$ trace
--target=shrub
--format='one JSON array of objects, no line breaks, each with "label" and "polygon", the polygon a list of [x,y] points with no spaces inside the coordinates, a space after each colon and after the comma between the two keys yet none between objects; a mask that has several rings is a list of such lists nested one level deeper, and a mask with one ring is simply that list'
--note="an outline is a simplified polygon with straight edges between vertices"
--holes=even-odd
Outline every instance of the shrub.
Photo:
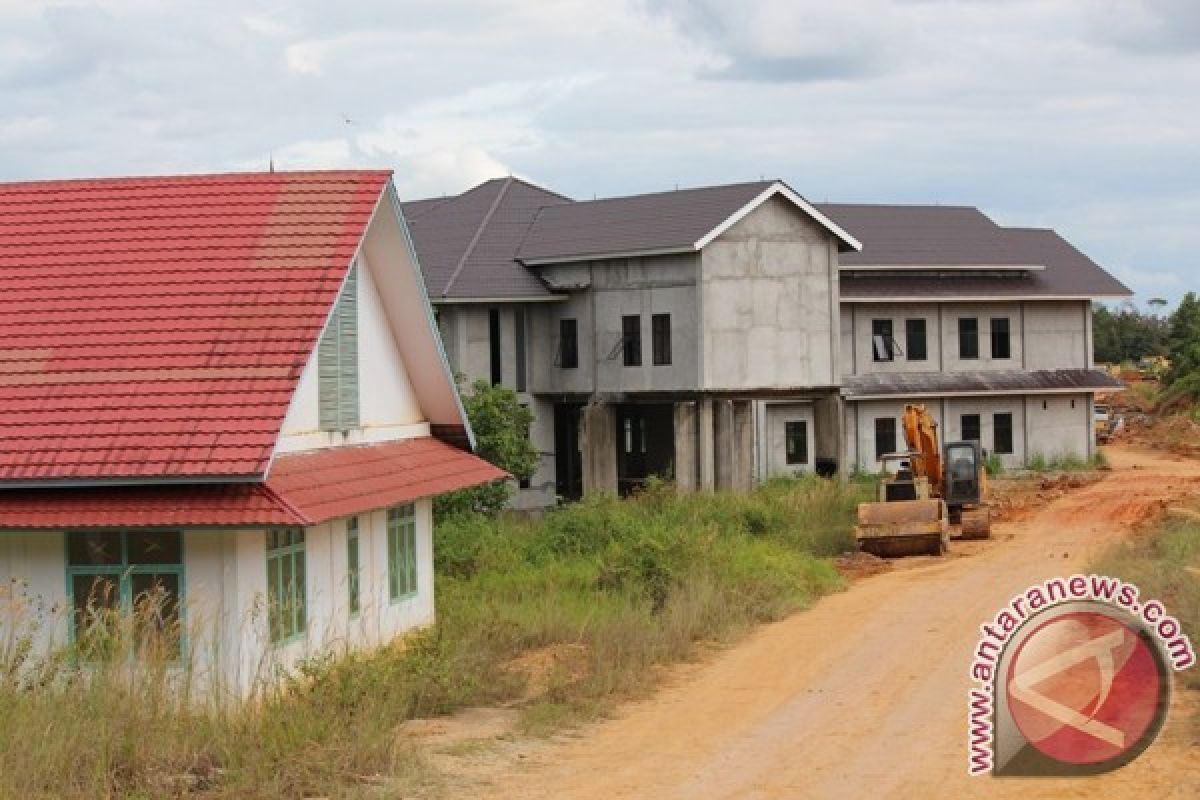
[{"label": "shrub", "polygon": [[[477,379],[468,391],[460,391],[465,411],[475,436],[477,455],[511,474],[516,479],[530,479],[536,470],[538,455],[529,438],[529,430],[533,420],[532,410],[520,403],[515,392],[508,388]],[[435,516],[440,519],[458,513],[473,512],[494,515],[506,507],[515,489],[511,481],[503,480],[437,497],[435,501]]]}]

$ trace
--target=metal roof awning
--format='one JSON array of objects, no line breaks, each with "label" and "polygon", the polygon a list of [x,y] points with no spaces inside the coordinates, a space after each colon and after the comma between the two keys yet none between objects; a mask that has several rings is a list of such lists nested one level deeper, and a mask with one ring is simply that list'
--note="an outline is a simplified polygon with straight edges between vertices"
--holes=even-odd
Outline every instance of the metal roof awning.
[{"label": "metal roof awning", "polygon": [[1020,371],[977,371],[948,373],[936,372],[879,374],[853,376],[846,379],[842,394],[848,399],[858,400],[902,397],[906,398],[1011,394],[1081,393],[1119,390],[1125,385],[1101,370],[1071,369]]},{"label": "metal roof awning", "polygon": [[485,461],[438,439],[424,437],[370,445],[334,448],[277,456],[266,482],[104,486],[0,489],[0,529],[55,530],[88,528],[305,526],[477,485],[508,477],[507,473]]}]

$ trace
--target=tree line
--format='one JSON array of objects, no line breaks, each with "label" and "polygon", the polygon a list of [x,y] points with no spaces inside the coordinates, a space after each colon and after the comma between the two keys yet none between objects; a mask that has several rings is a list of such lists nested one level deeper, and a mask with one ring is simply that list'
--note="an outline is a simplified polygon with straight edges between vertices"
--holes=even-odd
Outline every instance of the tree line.
[{"label": "tree line", "polygon": [[[1174,311],[1166,316],[1140,311],[1129,304],[1113,310],[1099,304],[1093,305],[1093,336],[1095,361],[1111,363],[1134,362],[1149,356],[1167,356],[1170,366],[1163,379],[1165,405],[1169,407],[1200,402],[1200,301],[1195,292],[1188,292]],[[1149,303],[1161,309],[1166,303],[1156,298]]]}]

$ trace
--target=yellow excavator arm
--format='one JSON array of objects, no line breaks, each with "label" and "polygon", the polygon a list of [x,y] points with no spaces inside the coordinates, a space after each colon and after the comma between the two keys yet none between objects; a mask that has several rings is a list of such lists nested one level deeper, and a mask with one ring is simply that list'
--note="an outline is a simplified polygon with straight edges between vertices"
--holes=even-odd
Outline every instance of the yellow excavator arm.
[{"label": "yellow excavator arm", "polygon": [[913,461],[912,468],[916,477],[924,477],[928,480],[932,496],[942,496],[942,459],[937,432],[937,424],[924,405],[906,404],[902,420],[902,425],[908,450],[919,455]]}]

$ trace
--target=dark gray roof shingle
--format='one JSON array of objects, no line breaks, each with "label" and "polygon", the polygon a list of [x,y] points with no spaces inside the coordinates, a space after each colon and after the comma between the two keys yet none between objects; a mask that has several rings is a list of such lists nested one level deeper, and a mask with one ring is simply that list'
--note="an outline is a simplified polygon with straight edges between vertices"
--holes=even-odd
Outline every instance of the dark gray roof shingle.
[{"label": "dark gray roof shingle", "polygon": [[553,205],[571,203],[570,199],[515,178],[488,180],[458,196],[403,202],[401,208],[411,233],[428,292],[432,300],[477,299],[513,299],[548,296],[552,294],[537,277],[514,259],[518,246],[539,210]]},{"label": "dark gray roof shingle", "polygon": [[557,260],[574,260],[630,253],[686,250],[744,206],[773,185],[776,181],[760,181],[595,200],[547,207],[538,214],[518,252],[518,258],[527,263],[542,263]]},{"label": "dark gray roof shingle", "polygon": [[874,266],[990,266],[1029,265],[1022,262],[1022,256],[1003,235],[1003,229],[974,207],[946,206],[819,203],[816,207],[863,243],[861,252],[843,253],[838,262],[843,266],[869,265]]},{"label": "dark gray roof shingle", "polygon": [[853,273],[852,265],[841,274],[841,295],[843,300],[884,301],[895,299],[1044,298],[1126,297],[1132,294],[1128,288],[1052,230],[997,227],[1005,252],[1013,264],[1045,266],[1041,271],[968,275],[896,274]]},{"label": "dark gray roof shingle", "polygon": [[851,400],[873,397],[910,397],[920,395],[943,395],[1012,392],[1113,390],[1122,388],[1123,384],[1103,371],[1079,368],[1073,369],[1018,371],[995,371],[890,373],[849,376],[843,380],[843,394]]}]

